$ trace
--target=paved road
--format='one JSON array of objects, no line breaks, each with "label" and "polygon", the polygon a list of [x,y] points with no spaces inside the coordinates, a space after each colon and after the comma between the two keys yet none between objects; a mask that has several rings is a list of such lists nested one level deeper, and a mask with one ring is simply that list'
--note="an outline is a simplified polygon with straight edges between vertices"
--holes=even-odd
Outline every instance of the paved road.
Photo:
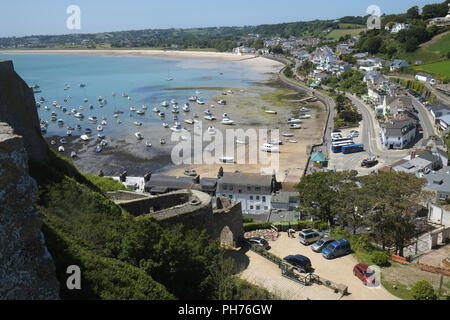
[{"label": "paved road", "polygon": [[380,128],[377,121],[373,110],[359,99],[356,97],[347,93],[346,96],[355,104],[359,111],[362,115],[363,120],[363,126],[362,139],[364,146],[365,150],[370,154],[375,156],[380,157],[386,162],[393,162],[407,156],[409,152],[406,150],[387,150],[382,148],[379,136]]}]

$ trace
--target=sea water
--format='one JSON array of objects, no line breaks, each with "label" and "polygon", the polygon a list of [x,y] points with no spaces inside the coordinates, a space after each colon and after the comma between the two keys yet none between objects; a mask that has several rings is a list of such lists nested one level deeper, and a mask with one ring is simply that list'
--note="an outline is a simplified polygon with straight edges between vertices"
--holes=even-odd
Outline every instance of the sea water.
[{"label": "sea water", "polygon": [[[75,127],[80,123],[82,130],[74,130],[73,135],[80,135],[84,133],[85,128],[90,128],[94,134],[103,117],[108,120],[103,132],[108,139],[121,138],[130,142],[135,141],[134,132],[141,131],[146,139],[151,137],[154,144],[162,137],[169,138],[169,130],[161,127],[163,121],[152,110],[155,106],[166,114],[165,122],[173,125],[172,107],[166,108],[160,107],[160,102],[175,99],[179,105],[179,121],[184,128],[184,119],[191,118],[193,112],[198,113],[200,121],[204,118],[203,110],[210,108],[211,103],[217,105],[217,101],[211,101],[212,97],[220,93],[216,88],[244,88],[252,86],[254,82],[264,80],[267,76],[240,62],[212,59],[167,58],[156,57],[70,54],[12,54],[2,53],[0,59],[13,61],[16,72],[30,85],[39,85],[41,93],[35,93],[35,100],[39,101],[42,96],[45,100],[38,109],[39,118],[49,122],[46,136],[65,136],[68,126]],[[197,95],[207,103],[202,106],[190,101],[191,113],[184,113],[182,107],[192,95]],[[74,108],[85,117],[81,120],[62,112],[64,106],[69,113]],[[143,105],[147,106],[146,114],[141,116],[129,110],[131,106],[140,111]],[[56,112],[57,118],[64,120],[64,125],[58,126],[57,122],[50,121],[52,111]],[[99,121],[96,125],[88,121],[89,116],[96,116]],[[108,101],[102,108],[97,100],[99,96]],[[62,106],[60,110],[53,106],[53,100]],[[116,119],[112,116],[119,111],[124,112]],[[142,122],[142,127],[135,127],[133,122]],[[122,97],[121,93],[126,93],[132,100]],[[194,93],[198,87],[201,94]],[[118,124],[116,120],[120,119],[122,123]],[[93,111],[88,107],[93,104]],[[51,110],[45,110],[46,105]],[[170,76],[173,80],[167,81]],[[86,86],[80,87],[83,82]]]}]

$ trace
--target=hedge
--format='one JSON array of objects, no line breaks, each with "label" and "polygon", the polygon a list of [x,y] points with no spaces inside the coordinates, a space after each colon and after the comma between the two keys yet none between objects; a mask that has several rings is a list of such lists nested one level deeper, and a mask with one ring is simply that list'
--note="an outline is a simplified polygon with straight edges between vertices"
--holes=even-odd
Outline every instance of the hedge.
[{"label": "hedge", "polygon": [[280,222],[251,222],[243,224],[244,230],[246,232],[263,229],[270,229],[272,225],[276,227],[280,232],[285,232],[289,229],[292,229],[296,231],[300,231],[305,229],[314,228],[320,230],[324,230],[328,229],[328,225],[326,222],[318,221],[282,221]]}]

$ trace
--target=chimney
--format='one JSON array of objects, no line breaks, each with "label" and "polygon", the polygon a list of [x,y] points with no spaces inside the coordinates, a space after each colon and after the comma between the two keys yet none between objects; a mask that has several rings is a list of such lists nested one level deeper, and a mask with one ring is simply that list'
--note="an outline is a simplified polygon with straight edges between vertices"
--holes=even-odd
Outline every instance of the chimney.
[{"label": "chimney", "polygon": [[144,181],[145,183],[150,181],[152,173],[149,169],[145,174],[144,177]]}]

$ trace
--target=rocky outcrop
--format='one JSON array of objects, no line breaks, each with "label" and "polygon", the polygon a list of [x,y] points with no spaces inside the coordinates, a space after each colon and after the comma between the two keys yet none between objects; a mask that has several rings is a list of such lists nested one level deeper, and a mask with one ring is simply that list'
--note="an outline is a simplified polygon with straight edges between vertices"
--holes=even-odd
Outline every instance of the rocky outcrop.
[{"label": "rocky outcrop", "polygon": [[26,138],[24,141],[24,145],[29,157],[42,162],[48,161],[48,148],[41,134],[38,114],[36,108],[36,104],[33,91],[15,71],[12,61],[0,61],[0,122],[6,122],[13,128],[15,133]]},{"label": "rocky outcrop", "polygon": [[55,273],[55,268],[52,258],[45,245],[44,237],[41,231],[42,221],[41,215],[34,205],[38,195],[37,183],[28,175],[28,164],[27,153],[24,147],[24,140],[21,136],[14,134],[13,129],[5,123],[0,123],[0,299],[58,299],[59,286]]}]

